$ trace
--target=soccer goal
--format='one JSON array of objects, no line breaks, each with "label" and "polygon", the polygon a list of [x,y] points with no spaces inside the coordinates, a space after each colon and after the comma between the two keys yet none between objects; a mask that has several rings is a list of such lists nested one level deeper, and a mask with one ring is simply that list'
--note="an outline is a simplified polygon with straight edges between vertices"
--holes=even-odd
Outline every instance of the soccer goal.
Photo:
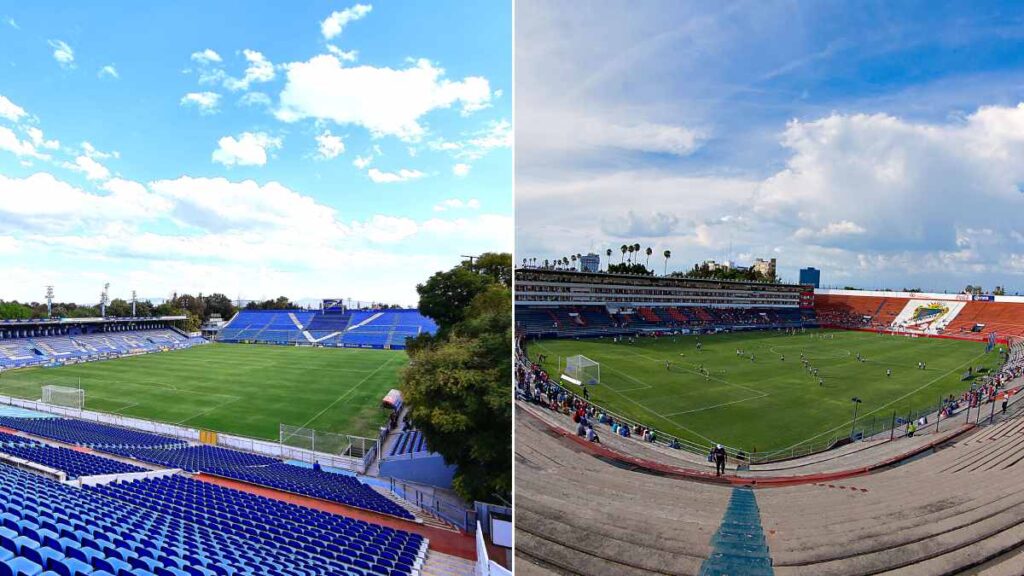
[{"label": "soccer goal", "polygon": [[592,385],[600,383],[600,364],[582,355],[576,355],[566,359],[565,368],[562,375],[564,379],[578,385],[583,384]]},{"label": "soccer goal", "polygon": [[71,408],[83,411],[85,402],[85,392],[83,389],[64,386],[52,385],[44,385],[42,388],[42,396],[41,401],[46,404]]}]

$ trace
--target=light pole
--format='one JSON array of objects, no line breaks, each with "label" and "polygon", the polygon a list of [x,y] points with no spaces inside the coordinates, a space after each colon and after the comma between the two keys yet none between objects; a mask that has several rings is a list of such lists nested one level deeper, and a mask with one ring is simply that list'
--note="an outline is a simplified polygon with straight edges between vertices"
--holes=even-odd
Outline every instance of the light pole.
[{"label": "light pole", "polygon": [[862,401],[859,397],[854,397],[850,399],[854,404],[854,411],[853,422],[851,428],[850,436],[851,440],[853,439],[857,417],[859,405]]}]

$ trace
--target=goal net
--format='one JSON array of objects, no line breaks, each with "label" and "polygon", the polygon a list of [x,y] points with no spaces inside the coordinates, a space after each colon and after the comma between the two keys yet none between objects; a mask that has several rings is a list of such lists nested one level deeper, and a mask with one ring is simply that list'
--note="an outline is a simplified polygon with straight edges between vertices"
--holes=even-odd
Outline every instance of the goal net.
[{"label": "goal net", "polygon": [[582,355],[576,355],[566,359],[565,369],[563,372],[563,377],[573,383],[579,385],[583,384],[592,385],[600,383],[600,364]]},{"label": "goal net", "polygon": [[46,385],[42,387],[42,396],[41,401],[46,404],[72,408],[80,410],[84,409],[85,397],[85,391],[80,388],[76,388],[54,385]]}]

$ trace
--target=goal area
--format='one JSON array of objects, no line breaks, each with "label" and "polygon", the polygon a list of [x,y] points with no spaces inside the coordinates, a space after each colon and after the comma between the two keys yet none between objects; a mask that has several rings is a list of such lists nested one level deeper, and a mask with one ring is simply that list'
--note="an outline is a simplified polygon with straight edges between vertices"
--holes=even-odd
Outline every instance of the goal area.
[{"label": "goal area", "polygon": [[576,385],[593,385],[600,384],[600,363],[581,355],[577,355],[566,358],[564,370],[562,372],[562,378]]},{"label": "goal area", "polygon": [[53,385],[44,385],[41,389],[41,402],[46,404],[83,410],[85,402],[85,393],[84,389],[65,386]]}]

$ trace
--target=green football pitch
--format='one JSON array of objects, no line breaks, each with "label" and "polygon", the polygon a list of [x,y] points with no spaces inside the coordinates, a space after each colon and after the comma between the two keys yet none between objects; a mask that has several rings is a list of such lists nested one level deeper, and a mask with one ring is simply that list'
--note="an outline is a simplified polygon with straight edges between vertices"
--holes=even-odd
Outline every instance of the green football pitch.
[{"label": "green football pitch", "polygon": [[42,384],[79,386],[85,390],[86,409],[277,441],[280,423],[374,438],[385,416],[379,402],[390,389],[398,387],[399,372],[407,363],[407,355],[400,351],[223,344],[212,344],[185,349],[51,368],[33,368],[0,374],[0,394],[38,400]]},{"label": "green football pitch", "polygon": [[[600,383],[589,387],[591,401],[614,413],[698,444],[720,443],[750,452],[782,450],[804,442],[817,443],[850,433],[854,409],[853,396],[861,399],[857,428],[872,430],[890,423],[894,413],[899,416],[937,404],[941,396],[961,393],[971,385],[960,380],[969,367],[993,369],[1001,363],[998,352],[986,353],[982,343],[945,339],[913,338],[852,331],[809,331],[797,334],[774,332],[739,333],[698,336],[669,336],[616,343],[610,339],[582,340],[543,340],[529,344],[532,358],[545,354],[544,368],[555,377],[569,356],[582,355],[600,363]],[[802,364],[801,353],[819,373],[814,378]],[[926,364],[925,370],[918,369],[918,361]]]}]

